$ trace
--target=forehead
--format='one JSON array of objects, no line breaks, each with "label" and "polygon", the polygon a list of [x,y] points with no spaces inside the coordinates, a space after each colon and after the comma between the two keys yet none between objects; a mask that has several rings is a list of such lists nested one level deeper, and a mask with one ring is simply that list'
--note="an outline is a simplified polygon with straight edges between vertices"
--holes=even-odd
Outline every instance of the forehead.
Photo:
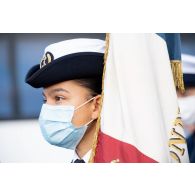
[{"label": "forehead", "polygon": [[70,81],[64,81],[53,85],[45,88],[44,87],[43,91],[45,95],[51,95],[55,93],[60,93],[58,92],[63,93],[69,95],[85,95],[89,93],[89,89],[88,89],[85,87],[81,86],[78,82],[73,80],[68,80]]}]

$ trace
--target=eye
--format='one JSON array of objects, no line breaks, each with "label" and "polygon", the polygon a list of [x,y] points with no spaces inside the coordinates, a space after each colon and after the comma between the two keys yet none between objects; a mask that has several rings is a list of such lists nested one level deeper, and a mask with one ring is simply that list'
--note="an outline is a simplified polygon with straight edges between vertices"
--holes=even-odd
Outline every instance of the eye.
[{"label": "eye", "polygon": [[48,101],[47,100],[44,96],[42,99],[42,100],[44,104]]},{"label": "eye", "polygon": [[64,100],[65,98],[62,96],[55,96],[55,100],[56,102],[60,102]]}]

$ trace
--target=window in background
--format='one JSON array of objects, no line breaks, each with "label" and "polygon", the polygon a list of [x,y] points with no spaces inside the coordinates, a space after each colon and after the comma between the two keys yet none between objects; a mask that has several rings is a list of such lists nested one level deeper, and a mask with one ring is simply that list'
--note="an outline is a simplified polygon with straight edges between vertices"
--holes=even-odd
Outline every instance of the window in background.
[{"label": "window in background", "polygon": [[11,73],[10,75],[11,69],[10,64],[9,48],[9,41],[10,43],[9,37],[8,35],[2,34],[0,37],[0,119],[3,118],[11,118],[13,115],[13,107],[11,101],[12,103],[13,93],[12,95],[11,77]]}]

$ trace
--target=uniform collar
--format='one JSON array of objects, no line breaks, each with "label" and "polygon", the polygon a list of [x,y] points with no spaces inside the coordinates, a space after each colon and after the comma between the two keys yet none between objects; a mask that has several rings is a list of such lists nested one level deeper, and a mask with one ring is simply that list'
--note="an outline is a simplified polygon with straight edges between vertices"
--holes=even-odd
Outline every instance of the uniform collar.
[{"label": "uniform collar", "polygon": [[[83,157],[82,159],[86,162],[84,163],[88,163],[88,161],[89,161],[92,149],[90,149]],[[72,162],[73,162],[77,159],[81,159],[78,155],[76,151],[74,151],[74,156],[73,154]]]}]

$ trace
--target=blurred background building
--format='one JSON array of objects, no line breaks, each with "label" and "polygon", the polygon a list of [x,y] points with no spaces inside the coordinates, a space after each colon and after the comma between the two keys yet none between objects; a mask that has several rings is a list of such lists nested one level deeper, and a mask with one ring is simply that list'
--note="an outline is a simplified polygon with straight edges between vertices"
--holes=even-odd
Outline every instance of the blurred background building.
[{"label": "blurred background building", "polygon": [[[66,162],[66,158],[71,160],[72,155],[72,151],[50,145],[43,139],[38,125],[37,118],[38,118],[42,103],[41,89],[34,89],[24,82],[26,74],[30,67],[39,63],[43,55],[44,50],[47,45],[60,41],[73,38],[97,38],[104,39],[106,34],[84,34],[86,33],[79,34],[75,33],[71,34],[61,34],[0,34],[0,162]],[[181,34],[182,48],[182,53],[195,57],[195,34]]]}]

